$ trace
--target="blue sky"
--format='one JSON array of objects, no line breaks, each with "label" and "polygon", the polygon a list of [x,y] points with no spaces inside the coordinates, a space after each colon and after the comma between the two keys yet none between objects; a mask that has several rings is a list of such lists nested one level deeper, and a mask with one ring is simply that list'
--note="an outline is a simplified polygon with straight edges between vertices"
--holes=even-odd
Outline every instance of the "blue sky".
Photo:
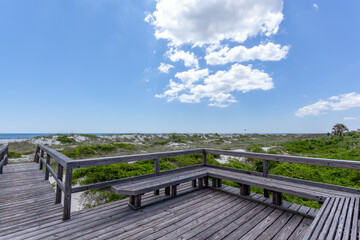
[{"label": "blue sky", "polygon": [[[214,132],[223,133],[234,132],[283,133],[328,132],[335,123],[342,122],[351,129],[360,128],[360,17],[360,2],[356,0],[342,1],[248,1],[242,0],[228,1],[228,6],[223,6],[223,1],[214,0],[205,5],[198,0],[189,5],[186,1],[164,0],[160,1],[72,0],[35,1],[0,0],[0,78],[1,100],[0,133],[46,132],[119,132]],[[171,67],[162,71],[158,69],[161,63]]]}]

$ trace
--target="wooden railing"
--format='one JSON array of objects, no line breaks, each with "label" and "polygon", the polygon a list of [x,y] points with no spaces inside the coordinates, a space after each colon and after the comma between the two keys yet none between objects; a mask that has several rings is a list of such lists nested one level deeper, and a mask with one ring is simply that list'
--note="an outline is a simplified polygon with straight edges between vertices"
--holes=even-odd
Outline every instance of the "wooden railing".
[{"label": "wooden railing", "polygon": [[8,145],[6,144],[0,146],[0,174],[4,173],[3,172],[3,166],[5,166],[8,162]]},{"label": "wooden railing", "polygon": [[[45,179],[48,179],[50,173],[52,174],[57,184],[56,189],[56,198],[55,203],[61,203],[61,192],[64,192],[64,201],[63,220],[70,220],[71,208],[71,194],[88,190],[112,186],[113,185],[141,179],[151,176],[163,175],[181,171],[202,166],[209,166],[263,177],[282,180],[330,189],[338,190],[358,194],[360,194],[360,189],[351,188],[328,184],[290,178],[269,174],[269,161],[276,161],[292,163],[306,164],[320,166],[344,168],[360,170],[360,162],[354,161],[313,158],[290,156],[254,153],[209,149],[200,149],[175,151],[158,153],[140,154],[123,156],[78,160],[73,160],[54,150],[39,143],[35,156],[35,162],[40,162],[40,170],[45,166]],[[72,187],[72,174],[74,169],[129,162],[144,161],[147,160],[154,160],[154,173],[129,178],[121,179],[75,187]],[[208,164],[206,158],[206,154],[217,154],[240,157],[259,159],[263,159],[263,173],[230,168],[222,166],[217,166]],[[159,159],[162,158],[189,155],[192,154],[202,154],[202,163],[197,165],[159,172]],[[50,163],[51,158],[55,160],[58,165],[57,175],[51,167]],[[65,182],[63,182],[63,171],[65,167]],[[264,194],[265,196],[270,193],[265,190]],[[43,156],[46,152],[46,158]]]}]

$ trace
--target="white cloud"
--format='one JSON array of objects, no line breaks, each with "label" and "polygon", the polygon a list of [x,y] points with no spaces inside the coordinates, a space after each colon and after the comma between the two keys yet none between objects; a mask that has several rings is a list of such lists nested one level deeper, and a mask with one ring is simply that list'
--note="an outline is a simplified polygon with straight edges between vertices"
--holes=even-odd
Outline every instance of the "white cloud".
[{"label": "white cloud", "polygon": [[[337,96],[332,97],[331,99],[337,100],[339,101],[333,101],[331,104],[331,108],[336,111],[341,110],[346,110],[351,108],[360,107],[360,94],[354,93],[356,92],[351,92],[353,93],[344,94]],[[333,98],[335,97],[339,97],[337,99]]]},{"label": "white cloud", "polygon": [[208,53],[205,57],[207,64],[212,65],[222,65],[231,62],[241,62],[253,60],[257,59],[263,61],[278,61],[286,57],[289,50],[289,46],[283,46],[282,48],[280,44],[276,44],[269,42],[270,43],[258,45],[251,48],[247,48],[243,46],[237,46],[230,49],[230,48],[226,46],[218,51],[214,51],[208,49]]},{"label": "white cloud", "polygon": [[179,72],[175,74],[175,78],[176,77],[182,81],[187,87],[191,87],[193,83],[197,82],[198,80],[203,78],[209,75],[209,70],[207,69],[198,70],[194,69],[190,69],[190,70],[183,72]]},{"label": "white cloud", "polygon": [[[245,92],[255,90],[268,90],[274,87],[272,78],[266,73],[257,69],[253,69],[251,64],[247,66],[239,64],[240,62],[259,60],[264,61],[279,61],[285,58],[289,50],[290,46],[283,46],[269,41],[269,37],[277,33],[283,18],[283,0],[210,0],[206,1],[200,0],[157,0],[155,12],[147,13],[145,20],[154,26],[156,39],[166,39],[168,48],[165,55],[171,62],[183,61],[185,66],[191,70],[176,73],[164,92],[155,97],[165,98],[169,101],[177,100],[185,103],[198,103],[205,99],[209,101],[209,106],[225,107],[237,101],[233,93],[238,92]],[[258,40],[254,37],[259,37],[260,41],[259,45],[248,48],[243,43],[250,38]],[[223,66],[228,63],[232,63],[231,68]]]},{"label": "white cloud", "polygon": [[147,13],[145,20],[150,23],[155,27],[155,37],[158,39],[165,39],[169,41],[171,45],[178,46],[184,44],[189,44],[201,46],[204,44],[217,43],[226,39],[238,42],[243,42],[250,37],[260,34],[267,36],[277,33],[279,26],[283,19],[282,11],[283,7],[282,0],[228,0],[225,2],[222,0],[211,0],[207,1],[199,0],[185,0],[181,1],[175,0],[157,0],[156,9],[153,13]]},{"label": "white cloud", "polygon": [[183,60],[186,67],[194,67],[198,68],[199,67],[198,60],[194,53],[186,52],[182,50],[179,50],[171,48],[166,54],[167,56],[172,62],[176,62],[180,60]]},{"label": "white cloud", "polygon": [[303,117],[309,115],[316,115],[323,114],[325,110],[328,110],[329,108],[329,103],[328,101],[320,100],[319,101],[313,104],[303,107],[296,111],[295,115],[299,117]]},{"label": "white cloud", "polygon": [[[268,74],[256,69],[252,69],[251,65],[246,66],[239,64],[235,64],[227,71],[218,71],[214,74],[208,76],[208,70],[206,69],[194,71],[191,75],[189,71],[176,74],[181,81],[181,83],[176,83],[171,80],[169,85],[169,89],[163,93],[165,94],[157,95],[157,97],[166,97],[170,101],[177,99],[181,102],[190,103],[199,103],[202,99],[207,98],[210,100],[210,106],[225,107],[232,103],[236,102],[236,100],[232,94],[234,92],[242,92],[244,93],[253,90],[268,90],[273,88],[273,83],[272,79]],[[204,78],[203,83],[196,83],[203,78]],[[196,76],[193,78],[189,77],[191,76]]]},{"label": "white cloud", "polygon": [[359,118],[355,117],[344,117],[344,120],[356,120]]},{"label": "white cloud", "polygon": [[317,115],[326,113],[326,110],[334,110],[332,111],[347,110],[353,108],[360,107],[360,94],[353,92],[352,93],[344,94],[337,96],[333,96],[329,98],[325,101],[326,100],[320,100],[317,102],[313,104],[303,107],[296,111],[295,115],[299,117],[303,117],[309,115]]},{"label": "white cloud", "polygon": [[319,7],[318,6],[316,3],[313,3],[313,6],[317,11]]},{"label": "white cloud", "polygon": [[174,68],[174,66],[170,64],[161,63],[159,67],[158,68],[159,71],[163,73],[169,73],[169,70],[172,68]]}]

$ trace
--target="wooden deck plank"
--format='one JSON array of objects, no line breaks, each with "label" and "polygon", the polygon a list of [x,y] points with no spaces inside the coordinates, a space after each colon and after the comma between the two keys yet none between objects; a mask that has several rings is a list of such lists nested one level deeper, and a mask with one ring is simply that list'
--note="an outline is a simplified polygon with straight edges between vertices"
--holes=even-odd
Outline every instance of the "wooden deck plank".
[{"label": "wooden deck plank", "polygon": [[358,231],[359,209],[359,197],[355,198],[355,203],[353,217],[352,221],[351,236],[351,240],[356,240],[358,236]]},{"label": "wooden deck plank", "polygon": [[352,219],[354,208],[355,202],[355,198],[351,198],[350,203],[348,210],[343,233],[342,239],[349,239],[351,229]]},{"label": "wooden deck plank", "polygon": [[338,207],[334,216],[333,221],[330,228],[327,236],[326,239],[334,239],[335,234],[338,227],[338,221],[339,223],[341,213],[344,207],[345,199],[346,198],[341,198],[340,202],[339,203]]},{"label": "wooden deck plank", "polygon": [[319,235],[316,239],[323,240],[327,236],[331,226],[333,223],[333,219],[337,209],[340,202],[340,198],[336,198],[333,205],[330,210],[330,212],[328,217],[324,223],[322,227],[321,231]]},{"label": "wooden deck plank", "polygon": [[342,237],[345,225],[346,219],[347,214],[349,205],[350,203],[350,199],[346,197],[344,205],[342,212],[340,216],[338,227],[337,226],[336,232],[335,239],[339,240]]},{"label": "wooden deck plank", "polygon": [[[105,234],[109,234],[113,231],[126,229],[128,231],[135,226],[139,226],[140,223],[146,223],[156,221],[156,219],[161,219],[166,217],[170,213],[163,210],[163,208],[169,206],[172,210],[176,209],[180,210],[189,207],[188,202],[193,202],[195,206],[198,201],[200,203],[207,200],[208,191],[194,193],[191,197],[187,196],[184,198],[179,197],[174,199],[174,201],[169,201],[165,203],[156,205],[146,208],[142,212],[138,212],[128,209],[122,214],[118,214],[114,215],[112,214],[108,217],[102,215],[103,218],[96,221],[92,222],[93,225],[89,224],[90,223],[85,224],[81,223],[82,226],[78,226],[75,231],[70,230],[59,233],[55,236],[60,237],[69,235],[77,239],[88,239],[100,235],[105,238]],[[52,239],[52,236],[47,236],[47,239]],[[74,224],[69,227],[73,229]],[[45,234],[49,235],[49,231]],[[78,230],[81,233],[77,234]],[[54,230],[58,232],[58,229]],[[130,214],[131,218],[128,217]],[[127,208],[125,204],[125,209]]]},{"label": "wooden deck plank", "polygon": [[[190,204],[188,212],[191,208],[194,211],[190,212],[193,214],[186,213],[188,211],[182,212],[177,211],[171,214],[171,218],[163,220],[163,218],[158,221],[153,222],[141,225],[141,228],[134,228],[134,226],[126,232],[119,231],[117,230],[100,236],[111,239],[117,239],[119,233],[122,238],[141,239],[140,235],[142,235],[143,230],[152,229],[154,228],[162,234],[162,235],[168,232],[172,232],[177,231],[174,229],[179,229],[179,222],[183,222],[180,226],[186,225],[186,222],[190,222],[194,219],[198,219],[217,210],[218,206],[213,204],[221,204],[222,201],[224,205],[234,204],[237,200],[235,196],[230,196],[225,200],[215,202],[213,201],[209,201],[206,207],[201,207],[193,209],[192,206]],[[159,228],[159,224],[164,224],[169,227],[163,228]],[[170,227],[167,222],[170,221],[174,223]],[[166,228],[166,231],[161,230]]]},{"label": "wooden deck plank", "polygon": [[[0,192],[0,201],[5,202],[0,207],[0,213],[4,222],[0,222],[0,239],[89,239],[93,238],[104,239],[123,239],[127,238],[136,239],[171,239],[176,238],[215,239],[236,237],[263,238],[276,237],[276,233],[288,226],[291,231],[292,236],[297,237],[310,226],[308,225],[301,225],[305,218],[296,214],[301,208],[304,213],[309,212],[309,208],[292,205],[294,208],[289,207],[289,203],[284,202],[283,209],[276,209],[263,203],[270,201],[260,195],[252,193],[246,198],[239,196],[239,189],[224,185],[216,190],[193,188],[189,182],[178,186],[178,197],[170,198],[164,195],[164,189],[160,190],[160,196],[149,192],[143,196],[143,203],[151,204],[138,211],[128,209],[126,199],[73,213],[71,221],[61,221],[62,205],[54,205],[55,199],[55,192],[48,182],[43,180],[44,172],[38,170],[38,165],[31,163],[27,169],[26,164],[18,167],[4,168],[5,174],[0,175],[0,189],[2,186],[5,192]],[[15,176],[23,178],[24,184],[18,179],[11,185],[11,178]],[[140,183],[133,184],[134,190]],[[155,180],[146,184],[149,185],[153,184]],[[294,212],[286,212],[287,208]],[[181,179],[181,174],[175,181]],[[259,232],[255,232],[255,226]],[[308,224],[312,221],[308,219]],[[195,175],[190,174],[186,177]],[[160,179],[165,180],[169,177]]]}]

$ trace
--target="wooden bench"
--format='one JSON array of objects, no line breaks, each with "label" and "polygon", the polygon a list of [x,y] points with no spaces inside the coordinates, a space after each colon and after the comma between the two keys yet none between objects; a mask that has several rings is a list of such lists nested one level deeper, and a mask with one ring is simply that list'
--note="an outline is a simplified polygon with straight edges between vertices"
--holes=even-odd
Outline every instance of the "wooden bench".
[{"label": "wooden bench", "polygon": [[359,197],[346,198],[332,197],[327,199],[316,216],[314,220],[310,226],[304,238],[308,240],[315,239],[349,239],[353,240],[358,239],[359,217]]},{"label": "wooden bench", "polygon": [[159,189],[165,188],[165,194],[174,197],[177,195],[177,185],[189,181],[193,181],[193,186],[196,187],[196,179],[198,179],[199,185],[200,188],[207,185],[207,172],[205,167],[198,167],[200,168],[186,170],[186,171],[175,172],[171,174],[168,174],[156,176],[152,176],[136,181],[118,185],[112,186],[112,190],[117,194],[124,195],[130,195],[129,202],[129,206],[133,209],[137,209],[141,208],[141,196],[145,193],[153,191],[157,196],[159,193]]},{"label": "wooden bench", "polygon": [[313,186],[303,183],[299,183],[276,179],[266,178],[262,176],[258,176],[244,173],[240,172],[241,170],[227,168],[214,166],[207,166],[208,177],[218,179],[223,179],[231,181],[240,184],[240,194],[245,196],[250,194],[250,186],[253,186],[269,190],[273,192],[273,204],[278,205],[282,205],[282,193],[284,193],[322,202],[324,202],[327,198],[335,196],[338,197],[356,197],[360,195],[331,189],[326,189],[322,187]]},{"label": "wooden bench", "polygon": [[240,170],[210,165],[206,165],[177,172],[169,173],[164,175],[152,176],[130,182],[112,186],[112,189],[115,193],[123,195],[130,195],[129,202],[129,206],[134,209],[138,209],[141,208],[141,195],[148,192],[154,191],[154,193],[158,195],[161,188],[165,188],[165,194],[175,198],[177,191],[177,185],[189,181],[193,181],[193,186],[196,187],[196,179],[199,179],[198,183],[200,188],[204,186],[208,188],[208,178],[212,178],[212,188],[221,188],[222,180],[223,179],[238,183],[240,186],[240,195],[247,196],[250,194],[250,186],[253,186],[265,189],[272,192],[273,204],[280,206],[282,203],[282,193],[285,193],[318,201],[322,203],[329,197],[357,197],[357,194],[340,191],[332,189],[326,189],[322,187],[313,186],[303,183],[299,183],[276,179],[266,178],[261,175],[248,174]]}]

